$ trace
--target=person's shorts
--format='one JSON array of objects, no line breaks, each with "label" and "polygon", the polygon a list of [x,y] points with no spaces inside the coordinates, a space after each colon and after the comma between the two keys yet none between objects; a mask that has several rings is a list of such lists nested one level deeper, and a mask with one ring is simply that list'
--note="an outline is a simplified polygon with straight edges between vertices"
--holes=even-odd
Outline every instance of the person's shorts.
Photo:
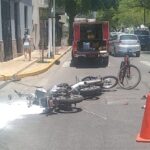
[{"label": "person's shorts", "polygon": [[25,45],[23,46],[24,50],[24,53],[31,53],[31,49],[30,45]]},{"label": "person's shorts", "polygon": [[25,49],[29,49],[31,47],[28,45],[24,45],[23,48]]}]

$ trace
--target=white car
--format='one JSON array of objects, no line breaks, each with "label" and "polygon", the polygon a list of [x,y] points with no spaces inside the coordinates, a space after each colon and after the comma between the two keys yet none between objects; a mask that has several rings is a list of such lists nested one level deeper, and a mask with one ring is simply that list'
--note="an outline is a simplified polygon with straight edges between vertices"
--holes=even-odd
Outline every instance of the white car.
[{"label": "white car", "polygon": [[113,36],[111,36],[109,43],[109,50],[110,54],[114,55],[115,56],[123,56],[127,53],[132,56],[140,57],[138,56],[140,56],[141,46],[137,36],[133,34],[129,34],[121,33],[122,34],[117,34]]}]

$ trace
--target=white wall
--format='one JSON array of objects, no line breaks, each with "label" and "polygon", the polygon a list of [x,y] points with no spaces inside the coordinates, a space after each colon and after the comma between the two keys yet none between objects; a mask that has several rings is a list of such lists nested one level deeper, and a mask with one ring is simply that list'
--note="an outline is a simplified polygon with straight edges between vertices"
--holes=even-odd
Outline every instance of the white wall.
[{"label": "white wall", "polygon": [[28,24],[28,27],[30,31],[30,35],[31,33],[33,28],[32,23],[32,6],[28,6],[28,22],[27,20]]},{"label": "white wall", "polygon": [[27,21],[28,25],[27,25],[30,31],[31,34],[32,28],[32,3],[28,2],[32,0],[27,0],[29,1],[25,0],[23,0],[19,3],[20,13],[20,22],[21,32],[21,36],[23,39],[25,29],[24,14],[24,6],[27,6],[28,12],[28,20]]},{"label": "white wall", "polygon": [[39,46],[40,36],[40,24],[39,20],[40,22],[39,15],[39,0],[32,0],[33,8],[33,12],[32,16],[33,20],[33,31],[32,32],[33,42],[36,49],[39,49],[38,44]]},{"label": "white wall", "polygon": [[32,19],[33,17],[33,26],[34,26],[32,34],[33,37],[33,41],[36,49],[40,48],[39,47],[40,35],[40,24],[39,11],[39,7],[44,7],[42,8],[48,7],[47,3],[44,3],[47,1],[43,0],[32,0],[33,10]]}]

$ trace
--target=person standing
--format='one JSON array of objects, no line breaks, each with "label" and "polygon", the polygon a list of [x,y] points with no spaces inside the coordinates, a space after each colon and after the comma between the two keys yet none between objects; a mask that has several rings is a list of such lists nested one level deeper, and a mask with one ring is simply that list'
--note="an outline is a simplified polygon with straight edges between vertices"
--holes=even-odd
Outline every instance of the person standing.
[{"label": "person standing", "polygon": [[27,55],[29,55],[29,61],[31,61],[31,38],[29,34],[29,30],[26,30],[24,35],[23,42],[23,48],[24,52],[25,60],[27,59]]}]

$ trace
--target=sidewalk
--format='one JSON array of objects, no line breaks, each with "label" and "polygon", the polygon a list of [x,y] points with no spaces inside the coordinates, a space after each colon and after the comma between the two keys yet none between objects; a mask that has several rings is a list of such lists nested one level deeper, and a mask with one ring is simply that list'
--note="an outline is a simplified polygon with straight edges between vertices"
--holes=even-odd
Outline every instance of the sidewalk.
[{"label": "sidewalk", "polygon": [[34,50],[32,53],[32,60],[30,61],[24,59],[24,56],[21,56],[9,61],[5,62],[0,62],[0,80],[9,80],[14,79],[14,80],[22,78],[29,76],[32,76],[37,75],[46,71],[58,60],[69,51],[70,51],[71,47],[65,46],[67,47],[62,47],[55,49],[57,50],[57,54],[53,57],[55,58],[47,58],[47,50],[44,51],[44,62],[41,62],[41,51],[39,50]]}]

